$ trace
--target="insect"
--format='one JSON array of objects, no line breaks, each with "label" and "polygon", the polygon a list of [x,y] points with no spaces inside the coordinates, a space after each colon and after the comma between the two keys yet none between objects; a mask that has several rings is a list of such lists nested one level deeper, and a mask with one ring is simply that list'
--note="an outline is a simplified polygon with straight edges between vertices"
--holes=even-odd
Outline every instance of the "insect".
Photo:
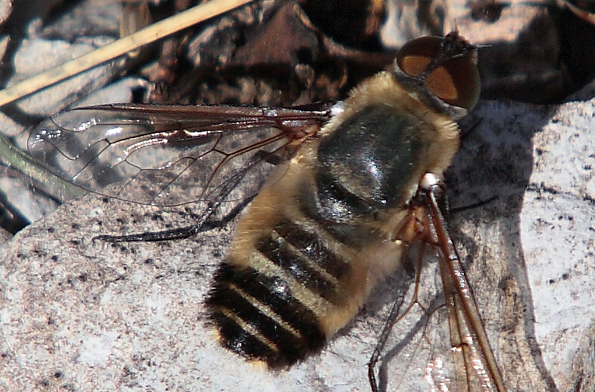
[{"label": "insect", "polygon": [[[201,200],[206,205],[195,226],[178,230],[119,237],[100,236],[109,241],[161,240],[187,237],[206,228],[224,203],[253,199],[238,224],[237,235],[217,272],[206,304],[222,345],[250,361],[262,362],[272,369],[285,369],[321,350],[332,336],[355,316],[374,287],[401,264],[413,243],[434,244],[440,254],[440,269],[449,317],[450,336],[456,374],[449,379],[451,389],[506,390],[499,370],[439,205],[443,174],[459,147],[459,131],[456,121],[474,107],[480,95],[476,48],[453,31],[444,38],[422,37],[402,47],[391,72],[381,72],[358,85],[344,102],[291,108],[263,108],[211,106],[106,105],[67,111],[42,123],[29,138],[29,150],[34,157],[71,182],[89,190],[120,199],[166,207]],[[370,362],[369,377],[372,391],[379,390],[374,368],[393,324],[404,314],[397,308],[391,313]],[[421,256],[415,269],[421,269]]]}]

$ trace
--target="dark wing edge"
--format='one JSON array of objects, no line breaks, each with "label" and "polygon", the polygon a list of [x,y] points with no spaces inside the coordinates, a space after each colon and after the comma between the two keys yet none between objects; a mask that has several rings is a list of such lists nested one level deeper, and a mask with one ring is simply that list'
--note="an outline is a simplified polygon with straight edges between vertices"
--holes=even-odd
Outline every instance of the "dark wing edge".
[{"label": "dark wing edge", "polygon": [[257,194],[277,162],[290,157],[296,144],[315,135],[331,117],[331,103],[316,107],[272,108],[221,106],[146,105],[119,104],[79,108],[60,113],[42,122],[30,135],[28,145],[31,155],[58,176],[90,192],[135,203],[162,206],[175,206],[198,201],[211,201],[241,200]]}]

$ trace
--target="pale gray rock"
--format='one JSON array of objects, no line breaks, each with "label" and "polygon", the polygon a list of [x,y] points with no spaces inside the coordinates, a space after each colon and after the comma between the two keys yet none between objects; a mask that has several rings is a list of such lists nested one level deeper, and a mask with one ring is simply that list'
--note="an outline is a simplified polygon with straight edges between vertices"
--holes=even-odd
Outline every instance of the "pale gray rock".
[{"label": "pale gray rock", "polygon": [[[31,95],[18,101],[18,107],[26,113],[49,116],[77,101],[81,93],[85,95],[105,85],[113,76],[121,66],[121,61],[112,61],[84,72],[69,79]],[[56,40],[47,40],[39,38],[31,40],[24,40],[14,58],[14,67],[20,71],[9,82],[9,86],[15,82],[48,70],[80,56],[100,46],[103,46],[114,40],[108,37],[97,38],[93,43],[72,43]]]},{"label": "pale gray rock", "polygon": [[[132,243],[114,246],[92,239],[94,235],[131,233],[189,225],[204,206],[190,205],[177,209],[158,209],[90,195],[62,206],[57,212],[22,231],[4,245],[0,265],[0,390],[15,391],[62,390],[90,391],[203,391],[235,390],[286,391],[368,391],[366,365],[400,280],[396,276],[380,287],[356,319],[330,342],[323,352],[286,372],[275,374],[261,370],[217,346],[203,304],[211,278],[233,234],[233,224],[188,239],[158,243]],[[581,93],[583,101],[550,107],[501,102],[482,102],[474,116],[482,121],[468,131],[448,178],[452,207],[464,207],[498,196],[487,204],[450,214],[452,234],[465,266],[508,388],[521,391],[593,389],[593,271],[595,199],[594,190],[594,89]],[[440,350],[434,328],[444,314],[439,310],[423,325],[424,311],[416,305],[394,330],[381,366],[381,385],[387,390],[430,390],[433,386],[423,377],[430,365],[437,366]],[[89,73],[83,78],[21,104],[24,110],[50,114],[74,100],[69,94],[87,95],[94,80],[104,83],[116,68],[104,68],[101,74]],[[42,64],[29,64],[31,53],[46,53],[47,58],[72,55],[72,50],[90,50],[86,42],[71,46],[59,40],[50,44],[42,38],[30,37],[36,42],[24,42],[17,71]],[[488,30],[488,23],[471,24],[463,16],[469,9],[452,7],[447,22],[458,22],[462,34],[475,42],[488,42],[501,36]],[[419,302],[427,304],[435,299],[441,285],[435,262],[428,255]],[[517,7],[506,8],[504,30],[516,19],[509,42],[515,40],[525,20],[518,13],[540,14],[543,10],[514,2]],[[21,132],[11,127],[11,137]],[[17,138],[22,149],[26,138]],[[17,198],[25,198],[25,192],[17,192]]]},{"label": "pale gray rock", "polygon": [[12,11],[12,1],[10,0],[4,0],[0,1],[0,23],[3,23],[10,15]]},{"label": "pale gray rock", "polygon": [[[120,234],[188,225],[201,206],[192,204],[180,210],[156,209],[92,195],[63,205],[55,214],[23,230],[4,246],[4,261],[0,266],[0,334],[0,390],[54,390],[135,391],[154,390],[367,391],[366,365],[399,280],[392,276],[367,303],[365,309],[321,352],[286,372],[276,374],[261,370],[219,347],[208,324],[203,303],[211,277],[233,233],[233,224],[184,240],[155,243],[129,243],[115,246],[91,239],[97,234]],[[547,390],[571,391],[580,384],[589,391],[593,377],[593,271],[592,267],[595,206],[593,114],[594,99],[549,107],[482,101],[474,115],[482,121],[468,132],[448,178],[453,208],[499,197],[485,205],[451,213],[452,234],[465,265],[489,335],[509,389],[524,391]],[[424,313],[416,305],[406,319],[397,324],[382,360],[381,380],[388,390],[429,390],[432,386],[422,377],[430,365],[438,362],[427,350],[438,347],[433,334],[441,311],[434,312],[425,329],[418,323]],[[428,258],[419,299],[426,304],[435,298],[434,288],[441,286],[435,262]]]}]

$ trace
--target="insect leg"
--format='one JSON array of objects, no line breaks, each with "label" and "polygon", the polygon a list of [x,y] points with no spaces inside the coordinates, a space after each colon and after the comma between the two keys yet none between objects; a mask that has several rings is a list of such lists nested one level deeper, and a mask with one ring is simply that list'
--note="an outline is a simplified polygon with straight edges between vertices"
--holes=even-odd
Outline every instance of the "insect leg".
[{"label": "insect leg", "polygon": [[200,221],[204,223],[199,223],[189,226],[168,230],[152,232],[137,233],[128,235],[99,235],[94,237],[93,241],[98,240],[108,242],[148,242],[174,240],[188,238],[196,234],[224,226],[236,218],[241,211],[253,200],[255,196],[251,196],[243,201],[232,209],[227,215],[218,220],[204,219]]},{"label": "insect leg", "polygon": [[259,151],[255,155],[222,186],[218,193],[201,214],[196,224],[190,226],[169,230],[153,232],[138,233],[127,235],[118,236],[106,235],[100,235],[93,238],[93,241],[99,240],[109,242],[146,242],[185,239],[198,233],[213,229],[233,220],[256,195],[247,198],[237,205],[228,215],[217,221],[211,219],[226,198],[241,182],[244,177],[253,167],[257,163],[263,160],[275,160],[276,152]]},{"label": "insect leg", "polygon": [[[417,261],[415,267],[415,275],[414,292],[410,303],[402,312],[400,311],[412,279],[404,279],[405,272],[403,271],[399,286],[396,291],[400,295],[394,302],[389,313],[368,364],[368,378],[372,392],[377,392],[379,391],[375,373],[375,368],[384,349],[394,325],[406,315],[417,302],[417,297],[419,289],[425,242],[422,241]],[[413,242],[417,238],[423,236],[424,232],[417,232],[417,218],[415,212],[408,216],[409,222],[401,229],[401,233],[397,238],[403,235],[407,237],[413,237],[406,240],[407,243]]]},{"label": "insect leg", "polygon": [[375,373],[375,368],[384,349],[393,327],[403,316],[411,306],[411,304],[405,311],[401,313],[401,307],[402,307],[409,283],[409,279],[401,279],[398,291],[398,293],[403,293],[394,302],[387,318],[385,322],[377,343],[368,363],[368,376],[370,385],[372,392],[377,392],[379,391]]},{"label": "insect leg", "polygon": [[478,208],[491,203],[499,198],[497,194],[487,199],[479,201],[478,202],[463,206],[454,208],[450,208],[448,212],[451,213],[458,213],[463,211],[470,210],[476,208]]}]

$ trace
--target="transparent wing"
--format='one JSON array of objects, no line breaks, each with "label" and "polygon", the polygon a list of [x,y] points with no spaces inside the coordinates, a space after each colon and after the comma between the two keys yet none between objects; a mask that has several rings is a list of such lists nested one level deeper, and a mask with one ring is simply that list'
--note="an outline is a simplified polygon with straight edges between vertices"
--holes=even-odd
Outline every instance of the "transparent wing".
[{"label": "transparent wing", "polygon": [[425,377],[432,389],[441,391],[504,392],[506,388],[481,319],[477,305],[454,245],[446,228],[446,223],[433,190],[425,190],[426,206],[421,208],[424,214],[425,240],[431,242],[438,250],[437,276],[440,282],[445,306],[436,306],[429,314],[428,324],[433,326],[425,331],[426,338],[432,334],[432,348],[429,352],[429,360],[425,368]]},{"label": "transparent wing", "polygon": [[[444,219],[433,194],[428,194],[422,205],[413,207],[408,218],[417,238],[410,253],[416,261],[415,280],[404,297],[400,296],[390,312],[371,361],[372,366],[379,363],[378,379],[375,372],[370,371],[370,380],[373,391],[388,390],[409,391],[413,390],[486,392],[491,391],[504,392],[506,388],[491,348],[474,298],[457,253],[447,231]],[[437,262],[431,263],[427,257],[437,257]],[[407,288],[398,291],[406,292]]]},{"label": "transparent wing", "polygon": [[428,212],[430,220],[431,231],[436,237],[441,256],[439,262],[440,270],[448,316],[448,322],[450,334],[451,349],[454,365],[456,369],[455,390],[482,391],[493,391],[504,392],[506,388],[487,336],[477,305],[454,244],[447,231],[445,220],[440,209],[434,193],[428,190]]},{"label": "transparent wing", "polygon": [[[240,200],[257,193],[273,167],[273,162],[291,154],[296,143],[317,132],[330,118],[329,105],[314,110],[305,107],[287,108],[270,108],[215,106],[124,105],[99,106],[75,109],[61,113],[44,121],[30,135],[28,145],[31,155],[62,178],[89,191],[137,203],[164,206],[173,206],[196,201],[223,200]],[[225,190],[241,180],[243,186]]]}]

